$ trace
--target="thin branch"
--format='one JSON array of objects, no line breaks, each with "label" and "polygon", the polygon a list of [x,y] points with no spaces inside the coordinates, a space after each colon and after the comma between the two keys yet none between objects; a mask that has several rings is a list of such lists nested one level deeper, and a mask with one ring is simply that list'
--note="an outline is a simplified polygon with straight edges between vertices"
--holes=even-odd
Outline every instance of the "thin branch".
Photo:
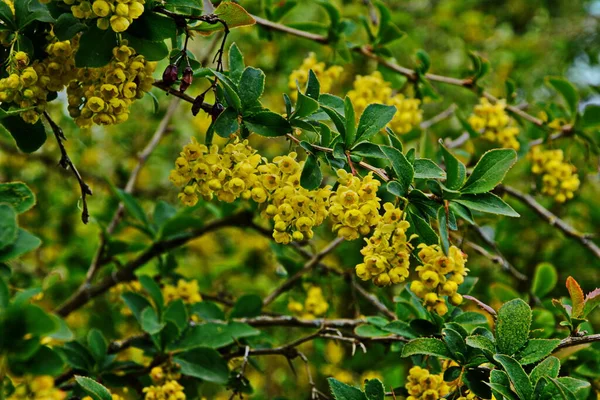
[{"label": "thin branch", "polygon": [[85,182],[74,164],[69,157],[63,142],[66,138],[62,130],[52,119],[46,110],[43,114],[50,126],[54,134],[61,153],[61,157],[59,161],[59,165],[66,170],[71,169],[78,182],[80,189],[82,201],[82,210],[81,219],[84,224],[87,224],[89,220],[89,214],[86,196],[88,195],[92,196],[92,190]]},{"label": "thin branch", "polygon": [[370,293],[366,290],[359,284],[353,280],[350,280],[352,285],[358,293],[382,313],[393,320],[397,319],[396,314],[387,308],[375,295]]},{"label": "thin branch", "polygon": [[428,120],[421,122],[419,126],[421,130],[425,130],[438,123],[454,115],[454,114],[457,109],[457,105],[453,103],[447,109],[436,115]]},{"label": "thin branch", "polygon": [[303,319],[291,316],[267,317],[269,316],[259,316],[252,318],[247,318],[235,319],[235,321],[248,324],[257,327],[281,326],[296,327],[306,327],[319,328],[323,327],[334,328],[353,328],[359,325],[368,322],[364,319],[327,319],[323,318],[307,319]]},{"label": "thin branch", "polygon": [[561,340],[560,344],[556,347],[555,351],[564,348],[585,344],[596,342],[600,342],[600,334],[594,334],[585,336],[577,337],[568,337],[562,340]]},{"label": "thin branch", "polygon": [[590,239],[590,235],[585,234],[580,232],[551,212],[538,203],[531,195],[523,193],[509,186],[501,185],[499,189],[522,203],[530,208],[551,226],[555,227],[561,231],[566,236],[576,240],[593,253],[596,257],[600,259],[600,248]]},{"label": "thin branch", "polygon": [[267,296],[263,301],[263,307],[273,302],[278,296],[287,291],[304,275],[316,267],[323,258],[337,247],[343,240],[343,238],[336,238],[321,251],[313,256],[304,266],[304,267],[297,272]]},{"label": "thin branch", "polygon": [[195,229],[188,233],[172,239],[167,239],[160,241],[154,243],[136,258],[126,264],[120,269],[109,275],[104,277],[100,282],[92,286],[83,286],[78,290],[65,302],[53,311],[63,318],[72,312],[86,304],[92,299],[102,294],[119,283],[129,281],[135,279],[134,271],[156,257],[181,246],[194,239],[221,228],[234,226],[238,228],[251,225],[252,213],[244,211],[219,220],[213,221],[200,228]]},{"label": "thin branch", "polygon": [[[506,258],[502,253],[495,242],[487,237],[481,228],[477,224],[471,228],[473,228],[475,232],[484,243],[493,248],[496,255],[487,254],[490,255],[488,256],[491,260],[500,264],[504,270],[510,273],[517,279],[523,281],[527,281],[528,277],[516,269]],[[474,247],[475,244],[467,240],[467,244],[475,250],[479,252],[479,250]],[[485,251],[482,247],[481,249]],[[481,254],[485,256],[482,252]]]},{"label": "thin branch", "polygon": [[444,140],[444,145],[448,148],[450,149],[459,147],[466,143],[470,138],[470,134],[467,132],[463,132],[461,135],[454,139],[452,139],[448,138]]}]

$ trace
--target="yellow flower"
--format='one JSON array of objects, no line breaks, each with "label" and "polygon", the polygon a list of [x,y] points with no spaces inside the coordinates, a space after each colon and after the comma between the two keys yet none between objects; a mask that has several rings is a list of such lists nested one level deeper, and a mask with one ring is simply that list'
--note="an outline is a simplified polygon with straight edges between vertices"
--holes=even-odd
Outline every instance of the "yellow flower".
[{"label": "yellow flower", "polygon": [[558,203],[563,203],[574,197],[574,192],[577,191],[580,185],[580,181],[574,166],[564,161],[564,154],[562,150],[542,150],[540,146],[533,146],[529,152],[528,157],[532,162],[532,172],[537,175],[541,175],[542,187],[541,192],[546,195],[552,196]]},{"label": "yellow flower", "polygon": [[473,113],[468,119],[468,122],[475,131],[481,132],[483,138],[490,141],[498,143],[505,148],[512,148],[516,150],[520,149],[520,144],[517,139],[520,130],[515,126],[515,122],[506,112],[506,104],[505,100],[500,100],[493,105],[487,98],[482,97],[479,104],[475,106]]}]

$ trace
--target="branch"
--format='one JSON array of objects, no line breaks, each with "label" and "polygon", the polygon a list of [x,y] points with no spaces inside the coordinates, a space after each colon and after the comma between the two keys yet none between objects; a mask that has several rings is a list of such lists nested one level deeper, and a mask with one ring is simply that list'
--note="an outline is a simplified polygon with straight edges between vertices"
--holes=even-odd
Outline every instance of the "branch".
[{"label": "branch", "polygon": [[[487,257],[494,262],[499,263],[505,271],[509,272],[517,279],[523,281],[527,281],[528,277],[516,269],[506,258],[502,253],[495,242],[486,236],[482,229],[478,225],[474,225],[473,227],[476,233],[483,241],[486,244],[492,248],[497,255],[493,255],[489,253],[483,248],[477,249],[476,244],[469,241],[465,243],[474,249],[474,250]],[[485,252],[480,252],[481,249]]]},{"label": "branch", "polygon": [[452,103],[447,109],[431,118],[427,120],[420,123],[419,127],[423,130],[427,129],[436,124],[452,116],[458,108],[456,104]]},{"label": "branch", "polygon": [[322,250],[311,258],[304,266],[304,267],[297,272],[267,296],[263,301],[263,306],[266,306],[274,301],[278,296],[287,291],[304,275],[309,272],[318,265],[321,260],[328,254],[336,248],[339,244],[343,242],[344,238],[336,238]]},{"label": "branch", "polygon": [[594,334],[585,336],[577,337],[568,337],[562,340],[556,348],[555,351],[564,348],[585,344],[596,342],[600,341],[600,334]]},{"label": "branch", "polygon": [[252,318],[246,318],[234,319],[234,321],[248,324],[255,327],[283,326],[292,327],[307,327],[318,328],[322,327],[335,328],[353,328],[359,325],[368,322],[364,319],[327,319],[323,318],[309,319],[303,319],[290,316],[269,317],[267,316],[259,316]]},{"label": "branch", "polygon": [[530,208],[551,226],[558,228],[566,236],[575,239],[593,253],[596,257],[600,259],[600,248],[590,239],[589,235],[581,233],[537,202],[531,195],[523,193],[509,186],[502,185],[498,188]]},{"label": "branch", "polygon": [[82,203],[83,210],[82,208],[81,220],[85,225],[89,220],[89,214],[86,196],[88,195],[92,196],[92,190],[85,182],[74,164],[69,157],[63,142],[66,138],[62,130],[52,119],[46,110],[43,114],[50,126],[54,134],[61,153],[61,157],[59,161],[59,165],[66,170],[71,169],[79,184],[81,193]]},{"label": "branch", "polygon": [[397,318],[396,314],[387,308],[375,295],[370,293],[366,290],[359,284],[353,279],[350,279],[352,285],[358,293],[383,314],[392,319],[392,320],[396,320]]},{"label": "branch", "polygon": [[55,313],[64,318],[75,310],[81,307],[94,298],[102,294],[117,284],[135,279],[134,272],[139,268],[154,258],[179,247],[194,239],[221,228],[230,226],[239,227],[250,226],[252,217],[252,213],[244,211],[219,220],[213,221],[200,228],[195,229],[188,233],[184,234],[172,239],[167,239],[154,243],[140,255],[112,274],[104,277],[98,284],[91,286],[89,285],[80,287],[67,301],[54,310]]}]

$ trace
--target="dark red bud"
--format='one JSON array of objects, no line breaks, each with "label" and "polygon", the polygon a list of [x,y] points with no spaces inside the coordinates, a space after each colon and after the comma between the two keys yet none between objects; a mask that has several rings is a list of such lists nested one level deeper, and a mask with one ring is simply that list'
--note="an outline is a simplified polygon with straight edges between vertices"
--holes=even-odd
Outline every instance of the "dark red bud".
[{"label": "dark red bud", "polygon": [[178,73],[178,69],[176,65],[172,64],[171,64],[169,65],[168,65],[163,73],[163,82],[167,85],[172,85],[177,79]]},{"label": "dark red bud", "polygon": [[196,116],[201,109],[204,102],[205,95],[204,94],[201,94],[194,99],[191,110],[193,115]]},{"label": "dark red bud", "polygon": [[192,68],[188,66],[188,67],[185,68],[182,77],[180,86],[180,90],[183,94],[192,83],[193,79],[193,72]]},{"label": "dark red bud", "polygon": [[220,103],[216,102],[218,103],[215,103],[211,111],[211,113],[212,121],[214,122],[217,118],[224,110],[224,106]]}]

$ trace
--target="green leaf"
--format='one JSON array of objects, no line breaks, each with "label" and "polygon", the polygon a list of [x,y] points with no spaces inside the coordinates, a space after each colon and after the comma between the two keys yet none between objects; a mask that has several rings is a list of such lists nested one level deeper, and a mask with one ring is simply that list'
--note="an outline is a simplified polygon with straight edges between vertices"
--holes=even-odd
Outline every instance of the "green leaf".
[{"label": "green leaf", "polygon": [[386,156],[391,165],[394,172],[397,177],[399,182],[406,193],[408,189],[412,183],[414,175],[414,168],[406,158],[400,151],[395,148],[387,146],[381,145],[380,147],[382,151]]},{"label": "green leaf", "polygon": [[11,260],[20,256],[35,249],[40,246],[41,242],[39,238],[35,236],[23,229],[19,227],[16,240],[11,244],[0,250],[0,262],[5,262]]},{"label": "green leaf", "polygon": [[11,205],[4,203],[0,203],[0,251],[16,241],[18,232],[17,217],[17,213]]},{"label": "green leaf", "polygon": [[227,363],[215,349],[201,347],[179,354],[174,357],[174,361],[181,366],[181,374],[201,379],[205,381],[220,384],[224,384],[228,382],[229,372]]},{"label": "green leaf", "polygon": [[146,11],[138,18],[133,21],[127,30],[127,34],[143,40],[158,42],[176,36],[177,28],[174,19],[162,15],[155,12]]},{"label": "green leaf", "polygon": [[529,340],[525,348],[522,349],[517,355],[519,361],[522,365],[526,365],[536,363],[550,355],[559,344],[561,339],[529,339]]},{"label": "green leaf", "polygon": [[558,382],[567,390],[574,394],[577,399],[587,399],[589,394],[589,390],[591,386],[590,382],[570,377],[560,377],[555,379]]},{"label": "green leaf", "polygon": [[[460,314],[453,318],[452,321],[464,326],[466,330],[473,329],[478,326],[487,326],[488,321],[486,317],[482,314],[478,312],[467,311]],[[463,286],[461,284],[461,289]]]},{"label": "green leaf", "polygon": [[495,345],[489,338],[482,335],[473,335],[466,338],[466,344],[471,347],[482,350],[491,356],[496,353]]},{"label": "green leaf", "polygon": [[129,308],[140,324],[142,323],[142,313],[144,309],[148,308],[152,308],[150,302],[144,297],[136,293],[130,292],[122,293],[121,297],[125,303]]},{"label": "green leaf", "polygon": [[509,356],[501,354],[497,354],[493,358],[502,365],[514,387],[516,392],[519,396],[520,399],[525,400],[531,399],[533,392],[533,388],[528,376],[525,372],[520,364],[516,360]]},{"label": "green leaf", "polygon": [[424,159],[416,159],[414,163],[414,172],[415,170],[414,179],[446,179],[446,173],[436,164],[432,160],[423,158]]},{"label": "green leaf", "polygon": [[359,336],[364,337],[376,337],[389,336],[390,333],[376,326],[368,324],[363,324],[358,326],[354,329],[354,333]]},{"label": "green leaf", "polygon": [[233,42],[229,50],[229,76],[235,83],[239,83],[240,80],[245,68],[244,58],[238,46]]},{"label": "green leaf", "polygon": [[112,396],[106,387],[87,377],[79,376],[75,375],[75,379],[78,385],[94,400],[112,400]]},{"label": "green leaf", "polygon": [[454,329],[447,328],[442,330],[442,334],[445,343],[448,348],[455,358],[464,362],[467,354],[467,348],[465,343],[465,339]]},{"label": "green leaf", "polygon": [[333,395],[335,400],[367,400],[367,398],[363,392],[359,389],[341,382],[333,378],[328,378],[329,387]]},{"label": "green leaf", "polygon": [[112,50],[118,44],[116,34],[112,29],[101,30],[93,24],[80,36],[80,42],[79,49],[75,55],[75,65],[79,68],[98,68],[107,65],[111,60],[113,56]]},{"label": "green leaf", "polygon": [[356,141],[367,141],[384,128],[393,118],[397,110],[395,106],[389,106],[381,104],[369,104],[361,115],[358,126],[356,138]]},{"label": "green leaf", "polygon": [[[231,29],[243,26],[253,25],[256,21],[254,19],[243,7],[236,3],[230,2],[222,2],[214,11],[213,13],[226,23],[228,28]],[[202,35],[209,35],[217,31],[223,30],[224,26],[219,23],[215,24],[211,24],[204,22],[199,25],[195,26],[189,29],[196,31]]]},{"label": "green leaf", "polygon": [[409,212],[407,215],[407,219],[411,226],[411,227],[418,236],[419,241],[428,245],[437,244],[439,240],[438,236],[433,229],[430,224],[421,217],[413,212]]},{"label": "green leaf", "polygon": [[100,363],[105,359],[108,349],[108,345],[102,333],[97,329],[91,329],[88,334],[87,339],[89,349],[95,360]]},{"label": "green leaf", "polygon": [[10,133],[20,150],[26,153],[32,153],[39,149],[46,142],[46,134],[45,129],[41,121],[34,124],[25,123],[20,116],[12,116],[0,120],[0,124]]},{"label": "green leaf", "polygon": [[452,359],[452,356],[446,345],[441,340],[434,338],[419,338],[412,340],[405,345],[402,351],[402,357],[406,357],[414,355],[430,355],[438,357]]},{"label": "green leaf", "polygon": [[130,194],[119,188],[115,188],[115,193],[119,199],[124,205],[130,216],[143,224],[143,226],[149,226],[146,214],[140,205],[134,197]]},{"label": "green leaf", "polygon": [[320,92],[320,84],[318,78],[312,69],[309,72],[309,73],[305,95],[313,99],[318,101],[319,100]]},{"label": "green leaf", "polygon": [[15,31],[17,30],[17,26],[15,23],[14,16],[12,11],[8,4],[3,1],[1,2],[0,3],[0,20],[4,22],[10,29],[11,31]]},{"label": "green leaf", "polygon": [[143,275],[138,277],[140,283],[144,289],[151,297],[158,311],[161,312],[164,306],[164,298],[161,290],[159,286],[153,278],[147,275]]},{"label": "green leaf", "polygon": [[248,294],[240,297],[236,302],[230,314],[230,318],[251,318],[260,315],[262,308],[262,299],[257,295]]},{"label": "green leaf", "polygon": [[594,128],[600,126],[600,105],[593,104],[589,104],[585,108],[581,122],[582,128]]},{"label": "green leaf", "polygon": [[355,118],[355,113],[353,105],[349,97],[344,98],[345,132],[345,140],[346,148],[350,148],[354,144],[357,137],[357,130]]},{"label": "green leaf", "polygon": [[532,293],[539,298],[542,298],[552,291],[556,285],[558,280],[557,272],[555,268],[552,264],[548,263],[541,263],[537,265],[535,272],[531,289]]},{"label": "green leaf", "polygon": [[186,8],[194,10],[202,11],[203,9],[203,1],[201,0],[168,0],[170,1],[164,5],[167,6],[171,8]]},{"label": "green leaf", "polygon": [[298,90],[297,93],[297,100],[295,109],[292,114],[292,118],[303,118],[311,115],[316,112],[319,108],[319,103],[314,99],[303,94]]},{"label": "green leaf", "polygon": [[540,378],[557,378],[560,370],[560,361],[555,356],[550,356],[534,367],[530,374],[530,380],[534,388]]},{"label": "green leaf", "polygon": [[165,324],[161,323],[155,310],[151,307],[146,307],[141,314],[141,326],[144,331],[152,335],[158,333],[164,328]]},{"label": "green leaf", "polygon": [[35,21],[54,23],[55,21],[49,12],[47,7],[36,0],[20,0],[15,2],[15,16],[19,30],[22,31],[30,24]]},{"label": "green leaf", "polygon": [[61,357],[52,349],[46,346],[41,346],[33,355],[23,362],[11,363],[12,372],[14,372],[18,375],[26,374],[37,375],[46,375],[57,376],[63,371],[64,363]]},{"label": "green leaf", "polygon": [[7,183],[0,183],[0,203],[7,203],[11,205],[18,214],[20,214],[30,209],[35,205],[36,201],[35,195],[33,193],[26,184],[19,182],[11,182]]},{"label": "green leaf", "polygon": [[325,95],[320,96],[321,100],[321,108],[329,117],[334,124],[341,138],[345,140],[346,134],[345,119],[336,109],[328,107],[329,106],[324,106],[322,101]]},{"label": "green leaf", "polygon": [[378,379],[371,379],[366,381],[365,388],[365,395],[368,400],[384,400],[385,396],[385,389],[383,383]]},{"label": "green leaf", "polygon": [[60,41],[64,41],[69,40],[79,33],[87,29],[87,25],[80,22],[80,20],[75,17],[70,13],[64,13],[59,16],[54,25],[53,31],[56,36]]},{"label": "green leaf", "polygon": [[443,156],[446,168],[447,179],[445,186],[452,190],[456,190],[460,188],[463,184],[465,180],[466,176],[466,168],[464,164],[460,161],[451,153],[443,146],[441,146]]},{"label": "green leaf", "polygon": [[322,180],[322,172],[318,163],[316,155],[309,154],[306,160],[302,171],[300,180],[301,186],[308,190],[313,190],[317,189],[320,185]]},{"label": "green leaf", "polygon": [[[549,378],[549,381],[554,385],[559,396],[564,400],[577,400],[577,399],[574,394],[557,379]],[[548,385],[547,389],[551,389],[547,391],[548,397],[553,398],[557,396],[552,392],[550,385],[549,387]]]},{"label": "green leaf", "polygon": [[201,318],[205,320],[225,320],[225,316],[223,312],[219,307],[219,306],[212,302],[208,301],[202,301],[202,302],[194,304],[192,308],[192,313],[196,314]]},{"label": "green leaf", "polygon": [[487,213],[509,216],[510,217],[519,217],[520,215],[510,206],[499,197],[491,193],[484,193],[479,195],[473,194],[464,194],[458,199],[452,200],[452,201],[460,204],[472,210]]},{"label": "green leaf", "polygon": [[437,211],[438,229],[440,237],[440,244],[444,252],[444,254],[448,254],[450,243],[449,235],[448,218],[445,211],[445,207],[441,206]]},{"label": "green leaf", "polygon": [[579,284],[573,277],[569,276],[566,281],[566,286],[568,290],[572,303],[572,307],[571,318],[579,318],[583,314],[585,303],[584,294]]},{"label": "green leaf", "polygon": [[484,399],[488,399],[491,398],[491,392],[490,388],[486,385],[486,381],[489,379],[489,375],[483,370],[476,368],[471,369],[466,369],[461,377],[469,389],[477,396]]},{"label": "green leaf", "polygon": [[488,192],[495,188],[504,178],[507,172],[514,164],[517,160],[517,153],[512,149],[494,149],[485,153],[477,163],[472,173],[460,190],[462,193],[477,194]]},{"label": "green leaf", "polygon": [[227,107],[217,118],[214,123],[213,128],[216,134],[224,138],[229,138],[231,134],[232,134],[239,130],[238,113],[233,107]]},{"label": "green leaf", "polygon": [[247,108],[255,104],[263,94],[265,82],[265,75],[262,70],[251,67],[246,67],[241,76],[238,88],[239,88],[239,94],[243,107]]},{"label": "green leaf", "polygon": [[259,335],[260,331],[246,324],[237,322],[230,322],[226,324],[222,323],[204,323],[190,327],[184,334],[180,341],[172,344],[168,347],[173,350],[187,350],[202,346],[217,349],[231,345],[234,341],[239,339]]},{"label": "green leaf", "polygon": [[147,61],[160,61],[166,58],[169,54],[169,50],[167,46],[163,40],[155,41],[139,38],[128,33],[123,33],[123,38],[127,40],[129,45],[135,49],[137,54],[143,55]]},{"label": "green leaf", "polygon": [[363,157],[382,159],[388,158],[383,152],[380,147],[376,144],[368,142],[359,142],[353,147],[351,151],[352,155],[357,155]]},{"label": "green leaf", "polygon": [[269,111],[263,111],[244,117],[243,122],[250,131],[266,137],[272,137],[283,136],[291,132],[292,128],[289,122],[279,114]]},{"label": "green leaf", "polygon": [[10,292],[8,287],[6,283],[2,277],[0,275],[0,311],[3,311],[8,305],[10,301]]},{"label": "green leaf", "polygon": [[185,305],[181,299],[177,299],[177,300],[170,302],[164,312],[163,318],[165,322],[170,321],[177,327],[180,332],[184,331],[188,324],[188,314]]},{"label": "green leaf", "polygon": [[223,87],[226,101],[229,106],[234,108],[235,110],[240,111],[242,107],[242,103],[238,93],[237,87],[230,78],[220,72],[214,70],[210,70],[218,79],[221,86]]},{"label": "green leaf", "polygon": [[383,330],[404,337],[411,339],[417,337],[416,333],[410,326],[406,321],[396,320],[389,323],[382,327]]},{"label": "green leaf", "polygon": [[524,347],[528,340],[532,317],[532,313],[531,309],[527,303],[520,299],[516,299],[506,303],[499,309],[497,317],[496,334],[496,338],[499,352],[508,355],[512,355]]},{"label": "green leaf", "polygon": [[577,89],[567,80],[561,77],[546,77],[546,82],[562,95],[569,109],[572,116],[574,116],[577,114],[577,110],[580,98]]}]

